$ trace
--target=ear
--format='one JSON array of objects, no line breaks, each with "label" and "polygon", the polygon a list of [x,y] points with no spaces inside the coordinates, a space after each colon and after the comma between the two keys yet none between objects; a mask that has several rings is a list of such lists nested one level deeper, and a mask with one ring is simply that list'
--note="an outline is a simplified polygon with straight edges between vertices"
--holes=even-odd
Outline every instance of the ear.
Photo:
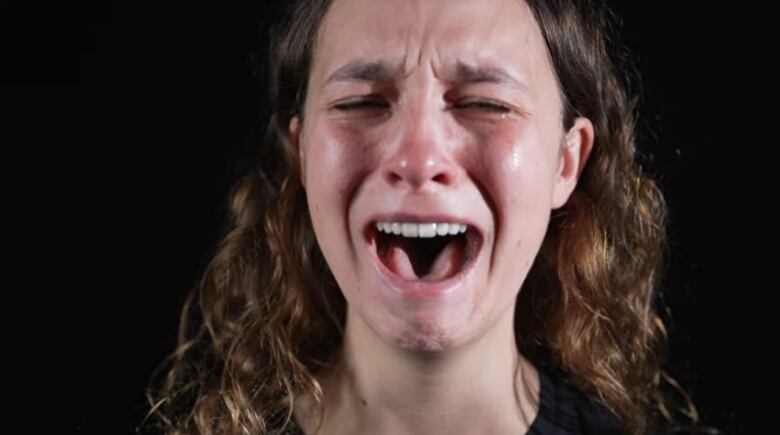
[{"label": "ear", "polygon": [[594,136],[594,128],[590,120],[580,116],[575,121],[572,127],[564,136],[558,159],[558,167],[553,194],[552,208],[557,209],[564,205],[575,188],[584,167],[593,148]]},{"label": "ear", "polygon": [[290,120],[288,128],[288,132],[290,144],[295,152],[297,153],[300,172],[300,181],[305,190],[305,173],[306,169],[305,160],[305,154],[302,147],[300,138],[301,134],[302,126],[300,119],[297,115],[294,115]]}]

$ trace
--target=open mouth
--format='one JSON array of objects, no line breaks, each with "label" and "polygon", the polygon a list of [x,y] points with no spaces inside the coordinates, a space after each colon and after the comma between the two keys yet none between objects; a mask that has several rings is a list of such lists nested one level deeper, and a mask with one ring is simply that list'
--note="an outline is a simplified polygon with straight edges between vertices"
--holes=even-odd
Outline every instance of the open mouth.
[{"label": "open mouth", "polygon": [[448,223],[376,222],[367,229],[369,241],[377,257],[387,270],[407,281],[439,282],[452,278],[467,270],[479,253],[483,239],[476,229],[465,224]]}]

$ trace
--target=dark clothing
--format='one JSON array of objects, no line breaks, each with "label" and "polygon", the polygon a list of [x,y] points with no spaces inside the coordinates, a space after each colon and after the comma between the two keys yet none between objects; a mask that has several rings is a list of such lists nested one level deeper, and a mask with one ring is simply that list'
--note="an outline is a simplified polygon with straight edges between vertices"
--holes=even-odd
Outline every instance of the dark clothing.
[{"label": "dark clothing", "polygon": [[589,398],[577,388],[562,377],[555,376],[542,366],[535,364],[540,377],[540,406],[539,411],[527,435],[617,435],[626,433],[617,418],[602,405]]}]

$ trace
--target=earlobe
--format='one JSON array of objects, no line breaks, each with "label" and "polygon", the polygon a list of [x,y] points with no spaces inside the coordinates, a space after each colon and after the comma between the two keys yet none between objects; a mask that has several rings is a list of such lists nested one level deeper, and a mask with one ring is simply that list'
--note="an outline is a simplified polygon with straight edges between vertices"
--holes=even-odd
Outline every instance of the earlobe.
[{"label": "earlobe", "polygon": [[301,123],[298,116],[294,115],[290,120],[288,128],[288,138],[293,151],[297,154],[300,172],[300,179],[301,185],[305,188],[305,155],[300,141],[301,129]]},{"label": "earlobe", "polygon": [[564,136],[560,152],[558,169],[554,191],[552,208],[556,209],[564,205],[575,188],[579,178],[588,160],[594,144],[594,127],[589,119],[581,117],[576,119],[572,127]]}]

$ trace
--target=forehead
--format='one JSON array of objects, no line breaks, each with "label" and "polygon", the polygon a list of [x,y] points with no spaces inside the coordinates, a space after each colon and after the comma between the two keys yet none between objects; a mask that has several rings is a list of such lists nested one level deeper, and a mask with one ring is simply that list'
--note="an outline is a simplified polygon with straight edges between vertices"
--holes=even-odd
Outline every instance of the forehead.
[{"label": "forehead", "polygon": [[551,73],[544,40],[531,11],[522,0],[334,0],[323,22],[319,32],[312,79],[321,83],[350,64],[369,59],[384,62],[386,66],[395,66],[399,75],[409,75],[420,65],[430,63],[438,73],[448,75],[462,74],[465,66],[504,75],[505,83],[522,84],[538,81],[540,77]]}]

